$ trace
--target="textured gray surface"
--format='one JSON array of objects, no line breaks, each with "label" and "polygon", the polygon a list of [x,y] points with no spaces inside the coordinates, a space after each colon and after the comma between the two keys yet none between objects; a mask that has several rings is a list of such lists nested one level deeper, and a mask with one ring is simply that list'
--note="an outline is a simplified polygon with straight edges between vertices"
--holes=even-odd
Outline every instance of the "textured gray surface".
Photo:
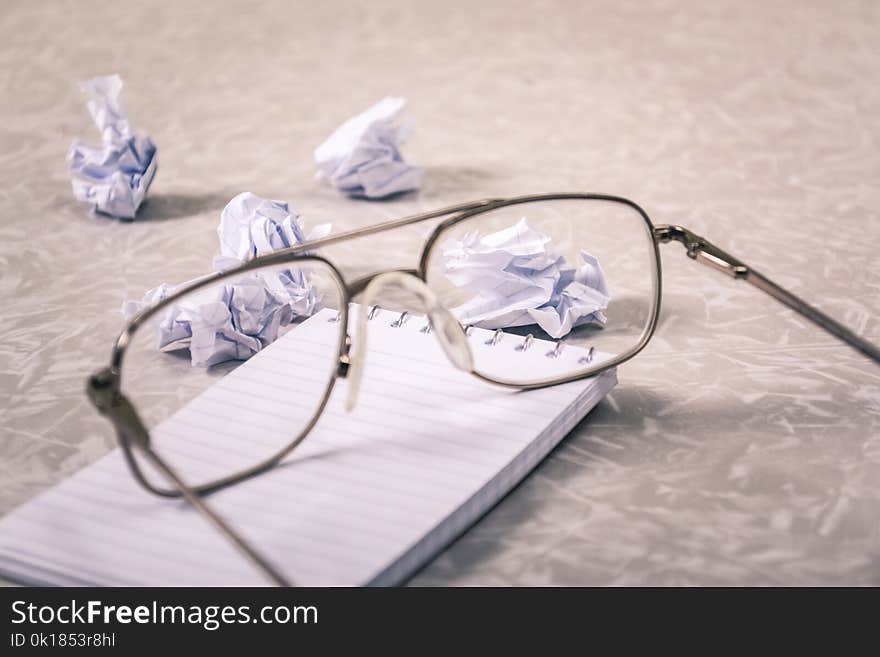
[{"label": "textured gray surface", "polygon": [[[215,250],[219,209],[242,190],[292,201],[310,224],[331,220],[337,230],[474,197],[548,191],[601,191],[633,197],[659,222],[679,222],[702,233],[869,337],[880,341],[880,85],[880,6],[872,2],[651,2],[621,6],[620,2],[522,3],[411,3],[223,5],[201,11],[196,3],[4,3],[0,13],[0,120],[0,293],[5,311],[0,326],[0,512],[8,510],[112,448],[113,437],[82,396],[84,376],[104,363],[120,323],[119,303],[163,281],[180,281],[206,270]],[[672,244],[663,249],[665,298],[658,335],[641,356],[621,369],[618,389],[515,492],[412,581],[423,584],[880,584],[880,369],[757,292],[693,264]],[[113,71],[123,75],[131,119],[159,145],[159,172],[139,221],[129,224],[92,216],[72,200],[63,156],[71,139],[94,134],[74,81]],[[340,121],[387,94],[407,95],[418,128],[405,154],[426,169],[423,191],[388,203],[348,202],[312,181],[311,151]],[[384,237],[368,250],[348,248],[357,270],[411,262],[422,228]]]}]

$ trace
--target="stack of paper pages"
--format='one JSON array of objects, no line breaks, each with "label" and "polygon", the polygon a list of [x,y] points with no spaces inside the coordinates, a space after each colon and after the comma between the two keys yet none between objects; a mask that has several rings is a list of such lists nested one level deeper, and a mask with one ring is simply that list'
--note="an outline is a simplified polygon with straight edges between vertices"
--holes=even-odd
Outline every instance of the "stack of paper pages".
[{"label": "stack of paper pages", "polygon": [[[617,379],[613,370],[591,379],[523,393],[499,388],[452,368],[433,336],[420,332],[417,318],[395,328],[387,311],[371,321],[365,376],[356,410],[344,411],[346,384],[341,380],[316,428],[279,468],[208,496],[209,503],[297,585],[386,585],[402,583],[509,492],[611,390]],[[117,449],[68,479],[41,494],[0,520],[0,575],[30,585],[263,585],[267,581],[185,502],[154,497],[137,485]],[[276,390],[288,376],[309,376],[302,370],[281,375],[273,362],[292,359],[311,342],[336,339],[328,327],[329,310],[317,314],[229,374],[165,423],[172,427],[179,415],[188,414],[188,431],[194,425],[218,446],[216,459],[231,458],[223,442],[248,440],[247,436],[228,437],[208,401],[221,393],[249,398],[251,413],[268,413],[283,426],[284,405],[264,398],[259,385]],[[518,335],[489,347],[491,332],[475,329],[470,339],[481,348],[494,349],[497,358],[528,360],[537,371],[556,366],[567,370],[585,351],[569,346],[555,359],[546,358],[550,344],[537,341],[527,351],[515,351]],[[236,470],[241,464],[218,462],[210,465]]]}]

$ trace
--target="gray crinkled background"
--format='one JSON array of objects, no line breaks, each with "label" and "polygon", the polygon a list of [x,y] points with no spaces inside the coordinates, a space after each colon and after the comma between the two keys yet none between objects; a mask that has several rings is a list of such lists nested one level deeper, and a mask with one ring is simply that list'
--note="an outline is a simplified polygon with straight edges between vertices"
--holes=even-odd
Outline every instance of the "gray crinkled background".
[{"label": "gray crinkled background", "polygon": [[[240,190],[292,201],[310,225],[331,220],[337,230],[476,197],[552,191],[600,191],[629,196],[641,203],[656,222],[679,222],[705,235],[872,339],[880,341],[880,85],[880,5],[873,2],[473,2],[413,3],[379,1],[367,3],[224,3],[222,8],[195,3],[5,2],[0,14],[0,218],[0,427],[0,511],[7,511],[111,449],[114,438],[83,397],[84,376],[105,362],[120,323],[119,304],[164,281],[183,281],[210,269],[220,209]],[[621,369],[619,387],[516,491],[412,581],[420,584],[880,584],[880,369],[759,293],[689,261],[680,246],[663,247],[664,303],[658,335],[642,355]],[[63,155],[74,136],[96,137],[75,81],[111,71],[122,74],[131,120],[159,145],[159,169],[147,204],[134,224],[92,216],[72,199]],[[417,128],[404,156],[425,168],[423,191],[385,203],[345,200],[313,181],[312,151],[341,121],[388,94],[406,95]],[[425,226],[382,237],[369,249],[341,246],[329,255],[348,260],[352,272],[413,263]]]}]

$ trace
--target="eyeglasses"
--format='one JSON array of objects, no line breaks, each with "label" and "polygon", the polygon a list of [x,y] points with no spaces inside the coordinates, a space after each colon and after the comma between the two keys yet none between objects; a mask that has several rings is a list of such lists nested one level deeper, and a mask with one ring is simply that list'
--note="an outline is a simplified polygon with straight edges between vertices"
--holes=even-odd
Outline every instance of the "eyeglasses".
[{"label": "eyeglasses", "polygon": [[[337,234],[255,258],[231,270],[209,275],[176,290],[134,316],[117,339],[109,366],[90,377],[86,387],[93,404],[113,423],[125,458],[137,482],[154,495],[185,498],[275,584],[288,585],[286,578],[205,503],[204,495],[273,468],[305,439],[325,409],[337,378],[349,378],[347,407],[354,408],[364,367],[370,317],[378,306],[398,313],[399,324],[412,314],[424,314],[423,332],[434,334],[453,365],[487,382],[519,390],[551,386],[596,375],[631,359],[645,347],[655,331],[661,302],[661,271],[658,244],[677,241],[691,258],[761,289],[880,364],[880,349],[688,229],[674,225],[654,225],[640,207],[627,199],[599,194],[549,194],[465,203]],[[164,420],[184,414],[189,401],[226,376],[241,376],[235,365],[259,353],[284,336],[298,342],[295,359],[273,351],[286,384],[274,397],[286,408],[282,439],[274,440],[237,417],[236,406],[248,400],[220,401],[231,431],[248,438],[237,457],[242,465],[232,473],[211,467],[210,446],[177,426],[172,432]],[[385,271],[347,282],[335,265],[319,253],[322,248],[434,219],[442,219],[424,244],[417,269]],[[557,343],[546,355],[552,366],[523,368],[522,360],[489,356],[502,328],[523,334],[522,350],[537,336]],[[588,346],[585,358],[556,359],[566,345]],[[476,342],[467,328],[472,325],[497,331]],[[321,321],[319,331],[301,331],[305,321]],[[361,312],[351,313],[353,299],[359,299]]]}]

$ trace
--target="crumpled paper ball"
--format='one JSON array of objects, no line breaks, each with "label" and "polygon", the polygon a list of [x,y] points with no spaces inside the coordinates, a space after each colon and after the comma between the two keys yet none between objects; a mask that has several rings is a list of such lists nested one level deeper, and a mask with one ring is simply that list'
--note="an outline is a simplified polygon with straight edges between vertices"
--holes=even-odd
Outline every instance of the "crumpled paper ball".
[{"label": "crumpled paper ball", "polygon": [[549,236],[531,227],[525,217],[513,226],[487,235],[468,234],[461,240],[449,240],[441,245],[446,276],[454,285],[473,294],[468,301],[452,310],[462,323],[489,329],[503,328],[536,324],[553,338],[562,338],[575,327],[590,323],[602,326],[606,321],[605,311],[611,298],[602,268],[597,259],[584,250],[579,251],[582,262],[578,267],[571,266],[565,257],[556,253]]},{"label": "crumpled paper ball", "polygon": [[[174,304],[157,323],[157,348],[162,351],[189,350],[193,366],[209,366],[232,360],[246,360],[277,339],[280,328],[289,324],[295,316],[312,314],[320,299],[296,285],[289,290],[270,284],[260,273],[237,280],[235,284],[210,286],[185,297],[182,301]],[[125,302],[122,314],[128,319],[138,312],[163,300],[179,288],[163,284],[147,293],[142,302]]]},{"label": "crumpled paper ball", "polygon": [[387,97],[364,112],[346,121],[322,144],[315,150],[314,156],[319,169],[318,177],[328,180],[336,189],[351,196],[371,198],[381,198],[397,193],[416,189],[420,186],[421,170],[405,162],[400,152],[400,148],[412,131],[412,121],[399,121],[406,102],[405,98]]},{"label": "crumpled paper ball", "polygon": [[95,147],[77,139],[73,141],[67,155],[74,195],[77,200],[90,204],[95,211],[121,218],[133,219],[147,192],[156,172],[157,164],[156,156],[157,148],[149,137],[140,135],[132,129],[121,98],[123,83],[118,75],[93,78],[81,84],[81,89],[91,97],[87,105],[95,123],[101,133],[102,143],[100,147]]},{"label": "crumpled paper ball", "polygon": [[317,225],[307,235],[304,230],[301,216],[285,202],[265,199],[245,191],[233,198],[222,211],[220,223],[217,230],[220,243],[220,255],[214,258],[214,270],[222,271],[241,264],[253,258],[309,241],[320,239],[329,234],[331,227],[329,223]]},{"label": "crumpled paper ball", "polygon": [[[157,323],[157,348],[164,351],[189,349],[192,366],[209,366],[232,360],[246,360],[277,339],[281,328],[293,322],[310,316],[320,310],[323,298],[304,271],[296,266],[249,273],[228,284],[215,284],[186,296],[182,301],[173,304]],[[285,203],[263,199],[248,192],[235,197],[223,211],[218,231],[222,254],[215,258],[215,270],[221,271],[240,264],[260,255],[322,237],[329,233],[330,224],[317,225],[306,237],[300,216]],[[122,312],[126,320],[165,299],[191,282],[178,286],[161,285],[147,292],[142,301],[130,301],[123,304]]]}]

